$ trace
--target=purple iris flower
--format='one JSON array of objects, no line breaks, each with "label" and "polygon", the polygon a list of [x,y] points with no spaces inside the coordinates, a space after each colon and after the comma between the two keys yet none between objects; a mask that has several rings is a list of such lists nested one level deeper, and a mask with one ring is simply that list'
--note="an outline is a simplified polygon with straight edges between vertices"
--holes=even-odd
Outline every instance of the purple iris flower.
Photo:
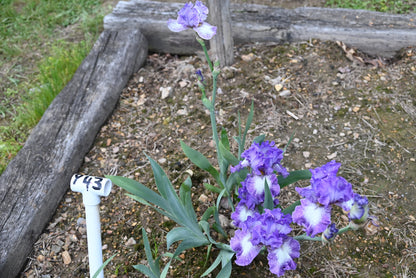
[{"label": "purple iris flower", "polygon": [[207,18],[208,12],[208,8],[199,1],[196,1],[195,5],[192,4],[192,2],[186,3],[184,7],[178,12],[178,16],[176,20],[170,19],[168,21],[168,27],[171,31],[176,32],[180,32],[188,29],[192,29],[197,32],[200,37],[207,40],[211,39],[216,33],[217,27],[211,25],[205,22]]},{"label": "purple iris flower", "polygon": [[247,217],[252,217],[254,216],[254,212],[253,210],[248,208],[244,203],[245,202],[239,202],[235,210],[231,215],[231,219],[233,220],[233,224],[237,227],[241,228],[242,227],[242,223],[246,221],[249,218]]},{"label": "purple iris flower", "polygon": [[249,230],[245,229],[246,230],[236,230],[233,238],[231,238],[230,243],[231,248],[236,252],[236,256],[237,258],[235,262],[237,265],[244,266],[249,265],[253,260],[259,253],[262,247],[263,246],[253,244],[252,239],[253,238],[252,234]]},{"label": "purple iris flower", "polygon": [[[234,236],[230,242],[230,246],[236,253],[236,264],[243,266],[250,264],[264,246],[269,250],[269,254],[268,258],[271,271],[276,274],[280,275],[286,270],[297,268],[292,258],[299,257],[299,243],[295,240],[287,236],[292,230],[290,226],[291,220],[291,215],[284,215],[280,209],[277,208],[272,210],[265,209],[262,215],[257,212],[247,216],[246,220],[239,225],[240,229],[236,231]],[[236,209],[232,217],[235,220],[236,215],[246,214],[244,207]]]},{"label": "purple iris flower", "polygon": [[270,270],[273,273],[279,276],[283,275],[287,270],[292,270],[296,269],[296,264],[293,259],[299,257],[300,253],[300,246],[299,242],[292,238],[285,235],[282,245],[278,248],[268,249],[268,259]]},{"label": "purple iris flower", "polygon": [[247,217],[246,221],[240,223],[241,229],[235,231],[235,235],[230,241],[230,246],[236,253],[236,264],[243,266],[250,264],[260,251],[262,247],[261,242],[261,237],[257,231],[262,224],[259,220],[261,219],[260,213],[256,212],[251,216]]},{"label": "purple iris flower", "polygon": [[[265,194],[265,182],[267,181],[268,186],[272,195],[273,199],[277,201],[279,200],[274,198],[280,194],[280,188],[277,177],[273,174],[265,176],[261,175],[256,175],[248,174],[245,180],[241,183],[243,189],[244,187],[247,193],[244,199],[251,198],[255,204],[258,205],[264,202]],[[240,198],[241,200],[241,195]]]},{"label": "purple iris flower", "polygon": [[304,226],[306,232],[309,236],[313,237],[317,234],[325,231],[331,222],[331,206],[323,206],[313,202],[308,199],[300,199],[301,205],[296,207],[292,214],[293,221],[298,224]]},{"label": "purple iris flower", "polygon": [[292,219],[290,214],[284,215],[279,208],[271,210],[265,209],[260,221],[262,224],[260,227],[260,231],[262,238],[262,243],[267,246],[271,248],[276,248],[280,247],[283,243],[284,237],[292,231],[290,224]]},{"label": "purple iris flower", "polygon": [[313,202],[319,203],[324,206],[335,204],[341,206],[343,209],[348,211],[350,208],[353,195],[352,185],[349,183],[342,177],[337,176],[337,172],[341,164],[334,161],[332,161],[320,167],[310,170],[312,174],[311,182],[311,186],[304,188],[296,188],[299,194]]},{"label": "purple iris flower", "polygon": [[252,173],[256,175],[269,175],[276,171],[277,172],[285,177],[289,174],[287,171],[280,163],[283,158],[283,151],[276,147],[273,141],[265,141],[260,144],[255,142],[251,146],[251,147],[243,152],[241,156],[243,159],[239,164],[231,168],[231,172],[235,172],[241,170],[242,168],[249,167],[252,169]]}]

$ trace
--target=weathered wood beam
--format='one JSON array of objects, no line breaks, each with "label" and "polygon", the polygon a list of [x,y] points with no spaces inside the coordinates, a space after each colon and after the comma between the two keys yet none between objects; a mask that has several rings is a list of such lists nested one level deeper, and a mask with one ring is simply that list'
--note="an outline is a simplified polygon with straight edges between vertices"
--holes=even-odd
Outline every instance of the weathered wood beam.
[{"label": "weathered wood beam", "polygon": [[0,277],[14,277],[18,275],[32,249],[33,245],[55,212],[56,208],[69,186],[69,182],[73,174],[79,169],[86,154],[89,150],[100,128],[112,112],[118,102],[119,96],[132,74],[137,71],[144,62],[147,56],[147,41],[137,28],[113,31],[107,30],[102,33],[89,54],[77,70],[72,79],[51,104],[38,124],[33,130],[24,146],[10,163],[0,178]]},{"label": "weathered wood beam", "polygon": [[[383,57],[393,57],[399,49],[416,44],[416,14],[402,15],[397,15],[359,10],[316,8],[307,7],[294,9],[285,9],[260,5],[236,4],[230,4],[232,27],[232,32],[235,44],[262,42],[287,42],[304,41],[313,38],[324,40],[342,41],[346,44],[357,48],[366,53]],[[194,33],[190,31],[185,31],[178,34],[170,31],[166,26],[166,21],[170,18],[176,18],[178,12],[183,5],[179,3],[169,3],[153,1],[133,0],[128,2],[120,1],[113,12],[104,18],[104,26],[108,29],[120,29],[135,26],[140,29],[149,41],[149,51],[182,54],[190,54],[201,49],[196,42]]]},{"label": "weathered wood beam", "polygon": [[232,25],[230,11],[230,0],[208,0],[209,14],[210,21],[213,25],[217,26],[217,32],[215,36],[210,40],[210,45],[211,49],[216,57],[215,60],[219,60],[221,66],[231,66],[234,61],[234,44],[232,34]]}]

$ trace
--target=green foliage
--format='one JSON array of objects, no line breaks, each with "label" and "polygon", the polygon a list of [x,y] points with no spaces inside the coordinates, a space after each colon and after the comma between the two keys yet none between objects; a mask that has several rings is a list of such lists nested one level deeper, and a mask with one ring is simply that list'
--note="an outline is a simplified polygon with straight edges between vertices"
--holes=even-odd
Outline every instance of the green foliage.
[{"label": "green foliage", "polygon": [[416,6],[414,2],[406,0],[402,1],[402,0],[397,1],[393,0],[368,0],[364,1],[360,0],[350,0],[346,1],[340,0],[326,0],[326,6],[332,7],[369,10],[382,12],[397,13],[399,14],[415,12],[416,10]]},{"label": "green foliage", "polygon": [[[11,156],[18,152],[28,136],[27,131],[37,124],[43,114],[55,97],[64,87],[72,77],[79,65],[88,53],[92,43],[83,41],[70,47],[68,43],[61,41],[56,43],[52,50],[52,56],[42,60],[39,66],[40,70],[38,81],[41,85],[37,88],[29,90],[27,94],[22,97],[22,104],[14,109],[15,111],[13,121],[9,122],[7,126],[0,126],[0,173],[4,170]],[[10,112],[3,112],[10,114]]]},{"label": "green foliage", "polygon": [[13,1],[9,0],[0,2],[0,33],[0,54],[10,58],[19,54],[23,51],[22,42],[29,41],[32,43],[41,43],[48,36],[53,36],[53,33],[57,26],[65,27],[77,23],[83,14],[87,13],[91,14],[91,11],[95,11],[102,3],[98,0],[78,0],[56,1],[49,1],[45,0],[41,1]]},{"label": "green foliage", "polygon": [[[34,127],[50,103],[70,79],[78,66],[87,54],[95,39],[102,30],[102,21],[105,10],[101,7],[102,0],[77,0],[59,1],[37,0],[1,0],[0,5],[0,67],[5,74],[0,76],[0,175],[10,160],[23,145],[29,133],[30,129]],[[77,33],[76,43],[70,38],[66,40],[55,40],[60,37],[66,38],[64,27],[69,29],[70,34]],[[64,30],[61,34],[60,30]]]},{"label": "green foliage", "polygon": [[84,41],[70,47],[69,48],[67,43],[61,41],[52,47],[52,55],[41,62],[39,66],[40,70],[39,81],[41,86],[26,97],[25,98],[25,104],[19,108],[18,115],[15,120],[19,127],[27,125],[29,127],[36,125],[54,98],[65,86],[71,79],[76,70],[88,53],[92,43],[88,43]]},{"label": "green foliage", "polygon": [[92,277],[93,278],[99,277],[98,276],[100,273],[108,264],[117,254],[115,254],[113,255],[109,258],[101,265],[99,269],[97,269],[97,270]]},{"label": "green foliage", "polygon": [[162,278],[166,277],[168,268],[169,268],[171,261],[166,265],[161,274],[160,269],[160,256],[155,259],[153,257],[148,238],[147,234],[144,228],[142,228],[143,243],[144,243],[146,258],[148,262],[149,266],[141,265],[143,264],[134,265],[133,267],[147,276],[153,278]]}]

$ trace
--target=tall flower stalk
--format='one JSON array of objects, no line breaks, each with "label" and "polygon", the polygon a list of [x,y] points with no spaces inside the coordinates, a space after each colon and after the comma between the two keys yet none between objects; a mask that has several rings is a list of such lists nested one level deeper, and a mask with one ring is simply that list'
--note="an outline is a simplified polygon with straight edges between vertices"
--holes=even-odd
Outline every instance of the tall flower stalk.
[{"label": "tall flower stalk", "polygon": [[[175,32],[191,29],[196,32],[198,41],[203,49],[212,78],[211,97],[207,97],[204,76],[201,70],[197,70],[198,85],[202,93],[202,103],[209,110],[212,134],[217,156],[218,169],[202,154],[181,141],[181,146],[186,156],[197,166],[212,175],[216,184],[204,184],[206,188],[217,195],[217,201],[200,216],[194,210],[191,195],[192,182],[190,176],[183,182],[177,192],[160,166],[148,156],[154,175],[158,193],[135,181],[122,177],[109,176],[114,183],[127,190],[132,198],[145,205],[149,206],[177,223],[177,227],[168,232],[166,237],[168,250],[174,243],[179,243],[174,253],[169,253],[171,259],[161,272],[159,266],[159,258],[153,259],[145,231],[143,231],[146,252],[150,268],[140,264],[134,267],[150,277],[165,277],[173,260],[184,250],[202,246],[208,246],[207,259],[213,246],[219,250],[217,257],[201,276],[206,276],[221,264],[221,269],[217,277],[230,277],[232,267],[232,258],[236,255],[235,264],[242,266],[248,266],[260,252],[266,252],[270,271],[281,277],[286,271],[296,269],[296,260],[300,255],[300,240],[322,241],[329,244],[335,237],[348,231],[357,229],[366,223],[370,218],[367,198],[353,192],[352,185],[337,174],[341,164],[333,161],[315,169],[305,170],[289,171],[282,165],[285,149],[280,150],[273,141],[266,141],[263,135],[256,137],[250,147],[245,150],[245,141],[253,116],[253,103],[243,132],[241,128],[240,115],[238,119],[238,136],[234,137],[238,145],[238,156],[231,153],[227,132],[223,128],[219,135],[215,112],[218,77],[220,73],[219,61],[212,62],[204,40],[210,39],[216,34],[216,27],[206,23],[208,9],[198,0],[195,4],[187,3],[179,12],[176,20],[172,19],[168,20],[168,27]],[[217,240],[211,237],[211,231],[215,230],[227,240],[230,236],[222,229],[218,209],[223,196],[227,198],[231,206],[231,218],[236,229],[228,244]],[[280,192],[287,186],[301,180],[310,180],[310,186],[302,188],[296,187],[296,190],[302,198],[284,209],[279,202]],[[332,206],[338,206],[348,213],[350,223],[345,227],[338,229],[331,218]],[[303,235],[291,236],[293,223],[297,224],[305,231]]]}]

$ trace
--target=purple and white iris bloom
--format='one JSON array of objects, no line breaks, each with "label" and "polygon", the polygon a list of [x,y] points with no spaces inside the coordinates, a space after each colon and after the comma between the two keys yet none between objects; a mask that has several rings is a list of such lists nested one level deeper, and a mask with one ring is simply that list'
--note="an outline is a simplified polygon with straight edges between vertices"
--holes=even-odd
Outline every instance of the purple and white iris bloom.
[{"label": "purple and white iris bloom", "polygon": [[293,215],[294,222],[305,227],[306,232],[308,235],[313,237],[317,234],[325,231],[331,222],[330,216],[331,210],[331,205],[335,204],[343,208],[344,210],[349,211],[354,203],[354,195],[351,184],[349,183],[342,177],[336,175],[341,164],[334,161],[332,161],[320,167],[310,170],[312,174],[310,186],[303,188],[296,188],[296,191],[305,198],[301,200],[301,205],[295,208]]},{"label": "purple and white iris bloom", "polygon": [[294,239],[290,237],[286,236],[282,244],[279,248],[269,249],[268,256],[269,267],[271,272],[279,276],[283,275],[286,270],[292,270],[296,269],[296,264],[293,259],[299,257],[300,253],[300,246],[299,242]]},{"label": "purple and white iris bloom", "polygon": [[292,214],[293,221],[298,224],[304,226],[307,235],[313,237],[317,234],[325,231],[331,222],[331,206],[323,206],[319,204],[313,202],[308,199],[300,199],[301,205],[296,207]]},{"label": "purple and white iris bloom", "polygon": [[217,27],[211,25],[205,22],[207,18],[208,12],[208,8],[199,1],[196,1],[195,5],[192,4],[192,2],[186,3],[184,7],[178,12],[178,16],[176,20],[172,19],[168,19],[168,27],[171,31],[176,32],[180,32],[189,29],[193,29],[202,39],[209,40],[216,34]]},{"label": "purple and white iris bloom", "polygon": [[[290,226],[291,220],[291,215],[284,215],[280,209],[277,208],[272,210],[265,209],[262,215],[256,211],[253,215],[248,215],[246,221],[240,223],[241,230],[237,230],[230,242],[230,246],[236,253],[236,265],[245,266],[251,263],[261,250],[263,246],[267,246],[270,271],[280,276],[287,270],[296,269],[296,264],[293,259],[299,257],[299,251],[300,247],[298,242],[294,239],[286,235],[292,231]],[[243,216],[245,208],[239,208],[239,214]],[[238,214],[236,209],[236,214]]]},{"label": "purple and white iris bloom", "polygon": [[234,167],[231,167],[231,172],[235,172],[240,170],[246,167],[251,167],[253,175],[269,175],[274,173],[275,171],[285,177],[289,174],[286,169],[280,163],[283,158],[283,151],[276,147],[274,141],[265,141],[260,144],[255,142],[251,146],[251,147],[243,152],[241,156],[243,159],[239,164]]},{"label": "purple and white iris bloom", "polygon": [[348,211],[352,203],[349,201],[353,199],[353,194],[352,185],[349,183],[342,177],[337,176],[337,172],[341,164],[334,161],[332,161],[320,167],[310,170],[312,174],[311,182],[311,186],[304,188],[296,188],[299,194],[313,202],[317,202],[324,206],[335,204],[341,206],[344,210]]},{"label": "purple and white iris bloom", "polygon": [[248,208],[243,202],[239,202],[235,210],[231,215],[231,219],[233,220],[233,224],[237,227],[241,228],[243,223],[249,218],[247,217],[252,217],[254,216],[254,212],[253,210]]},{"label": "purple and white iris bloom", "polygon": [[245,180],[241,183],[243,188],[246,190],[246,194],[245,199],[251,198],[252,202],[256,205],[258,205],[264,202],[265,194],[265,183],[266,181],[272,196],[276,203],[279,200],[274,198],[280,194],[280,188],[277,177],[273,174],[265,176],[261,175],[256,175],[248,174]]},{"label": "purple and white iris bloom", "polygon": [[284,215],[279,208],[271,210],[265,209],[260,221],[262,224],[259,231],[263,245],[267,246],[271,248],[276,248],[280,247],[283,243],[284,237],[292,231],[290,224],[292,219],[290,214]]},{"label": "purple and white iris bloom", "polygon": [[244,266],[249,265],[253,260],[257,256],[261,250],[262,246],[260,245],[253,244],[252,240],[253,238],[251,231],[246,229],[242,230],[236,230],[233,238],[231,238],[230,243],[231,248],[236,252],[236,256],[237,258],[235,262],[237,265]]}]

